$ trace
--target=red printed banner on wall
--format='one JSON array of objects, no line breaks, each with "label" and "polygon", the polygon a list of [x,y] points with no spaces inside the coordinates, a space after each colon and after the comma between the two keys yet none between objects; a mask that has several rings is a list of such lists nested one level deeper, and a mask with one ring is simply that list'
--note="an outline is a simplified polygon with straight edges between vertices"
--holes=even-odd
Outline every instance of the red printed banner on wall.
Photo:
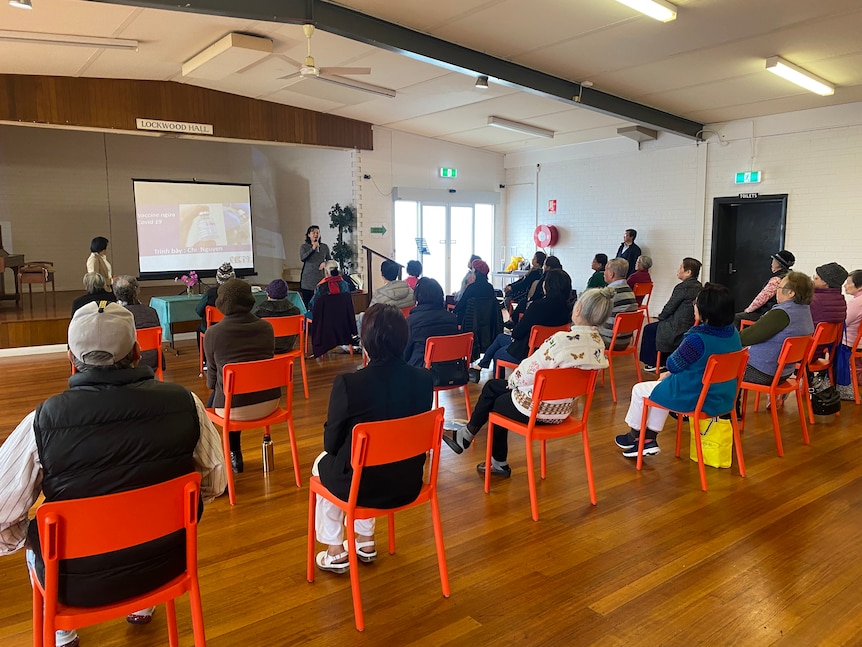
[{"label": "red printed banner on wall", "polygon": [[548,213],[552,214],[556,214],[557,210],[557,200],[553,199],[552,199],[548,201]]}]

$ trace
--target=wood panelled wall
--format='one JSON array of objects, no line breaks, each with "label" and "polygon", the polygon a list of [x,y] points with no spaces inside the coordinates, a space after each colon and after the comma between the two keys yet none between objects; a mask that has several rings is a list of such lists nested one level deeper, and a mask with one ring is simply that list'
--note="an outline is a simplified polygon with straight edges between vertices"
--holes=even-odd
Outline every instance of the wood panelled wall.
[{"label": "wood panelled wall", "polygon": [[0,75],[0,121],[20,122],[90,128],[137,131],[135,119],[142,118],[212,124],[215,137],[225,138],[373,150],[372,124],[341,117],[174,82],[137,80],[15,75]]}]

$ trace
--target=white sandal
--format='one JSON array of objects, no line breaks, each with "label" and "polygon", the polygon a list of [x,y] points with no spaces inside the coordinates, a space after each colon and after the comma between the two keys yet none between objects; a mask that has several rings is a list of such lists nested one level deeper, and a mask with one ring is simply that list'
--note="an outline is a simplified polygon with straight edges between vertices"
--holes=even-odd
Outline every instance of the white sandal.
[{"label": "white sandal", "polygon": [[[377,557],[376,544],[374,540],[363,542],[356,541],[356,553],[359,560],[363,562],[368,563],[375,561]],[[348,544],[347,540],[344,540],[343,545],[346,552],[348,549]],[[372,550],[362,550],[370,548]]]},{"label": "white sandal", "polygon": [[315,560],[318,567],[322,570],[340,574],[346,573],[349,569],[349,561],[337,562],[342,559],[348,560],[348,552],[343,552],[338,555],[331,555],[325,550],[318,553]]}]

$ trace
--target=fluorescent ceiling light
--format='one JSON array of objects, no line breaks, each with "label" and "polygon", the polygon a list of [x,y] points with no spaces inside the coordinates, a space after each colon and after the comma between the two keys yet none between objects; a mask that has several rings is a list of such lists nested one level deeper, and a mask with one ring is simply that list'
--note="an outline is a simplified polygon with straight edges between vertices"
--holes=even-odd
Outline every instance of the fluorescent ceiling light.
[{"label": "fluorescent ceiling light", "polygon": [[504,129],[523,134],[551,139],[554,139],[554,131],[514,121],[509,120],[495,116],[488,116],[488,125]]},{"label": "fluorescent ceiling light", "polygon": [[677,15],[677,6],[663,0],[617,0],[617,1],[650,17],[663,22],[668,22],[676,19]]},{"label": "fluorescent ceiling light", "polygon": [[807,90],[822,96],[834,95],[834,85],[815,75],[777,56],[766,59],[766,69],[774,74],[802,87]]},{"label": "fluorescent ceiling light", "polygon": [[0,41],[84,47],[127,50],[137,50],[139,45],[137,40],[88,36],[7,30],[0,30]]},{"label": "fluorescent ceiling light", "polygon": [[488,76],[482,75],[477,78],[475,85],[475,88],[480,89],[488,89],[489,85],[488,84]]},{"label": "fluorescent ceiling light", "polygon": [[31,0],[9,0],[10,6],[18,8],[27,9],[33,9]]}]

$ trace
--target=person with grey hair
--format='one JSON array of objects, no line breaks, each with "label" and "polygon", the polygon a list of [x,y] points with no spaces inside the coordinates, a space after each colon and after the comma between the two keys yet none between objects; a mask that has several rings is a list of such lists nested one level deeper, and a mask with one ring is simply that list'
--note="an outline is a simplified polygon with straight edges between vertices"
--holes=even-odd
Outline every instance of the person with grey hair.
[{"label": "person with grey hair", "polygon": [[[114,278],[113,291],[118,303],[128,309],[133,315],[136,329],[150,328],[162,326],[157,313],[152,307],[142,304],[139,299],[140,295],[140,287],[136,278],[129,275],[120,275]],[[142,351],[140,364],[156,369],[158,364],[158,352],[154,349]],[[162,369],[166,368],[163,354],[162,361]]]},{"label": "person with grey hair", "polygon": [[[614,289],[614,306],[612,312],[600,328],[600,333],[607,349],[610,345],[613,337],[613,331],[616,315],[622,312],[635,312],[639,308],[632,290],[626,282],[628,267],[628,261],[622,258],[615,258],[608,261],[605,269],[604,276],[607,286]],[[632,333],[618,335],[617,345],[613,350],[623,350],[631,343]]]},{"label": "person with grey hair", "polygon": [[[647,255],[642,255],[637,258],[635,268],[635,272],[628,276],[627,281],[628,285],[634,290],[634,286],[639,283],[644,284],[650,284],[653,282],[649,271],[653,264],[652,258]],[[638,305],[641,305],[645,296],[636,297]]]},{"label": "person with grey hair", "polygon": [[[66,391],[48,399],[25,417],[0,448],[0,555],[26,548],[26,562],[44,585],[45,570],[37,523],[28,521],[28,512],[42,494],[47,502],[102,496],[155,485],[195,471],[201,473],[201,501],[208,504],[226,488],[226,473],[220,435],[208,419],[202,402],[182,385],[156,381],[151,368],[137,365],[141,354],[136,341],[133,314],[121,306],[104,300],[84,305],[75,313],[68,329],[69,358],[77,368]],[[90,608],[137,597],[174,579],[185,570],[185,539],[173,534],[115,553],[105,553],[75,560],[74,567],[60,566],[59,603]],[[80,642],[75,630],[56,631],[55,644],[59,647],[76,647]],[[154,607],[131,613],[126,620],[134,625],[150,622]],[[111,533],[111,519],[92,520],[99,533]]]},{"label": "person with grey hair", "polygon": [[[468,448],[480,430],[488,421],[491,412],[499,413],[511,419],[524,423],[528,422],[533,404],[532,395],[536,372],[542,369],[575,367],[588,370],[601,370],[609,365],[604,353],[605,347],[597,326],[607,319],[612,310],[615,293],[611,287],[587,289],[576,303],[572,312],[573,325],[570,331],[555,333],[530,356],[523,360],[507,380],[491,379],[486,382],[468,423],[454,430],[451,435],[444,433],[443,440],[458,455]],[[512,474],[508,463],[508,431],[503,427],[495,425],[492,446],[491,475],[507,478]],[[556,424],[568,418],[574,407],[574,397],[559,401],[548,401],[540,403],[537,420],[541,424]],[[484,476],[487,465],[483,462],[477,465],[477,471]]]},{"label": "person with grey hair", "polygon": [[83,284],[86,294],[80,296],[73,300],[71,311],[73,317],[78,309],[91,302],[105,301],[116,302],[116,297],[112,292],[107,290],[107,285],[103,275],[96,272],[89,272],[83,276]]}]

